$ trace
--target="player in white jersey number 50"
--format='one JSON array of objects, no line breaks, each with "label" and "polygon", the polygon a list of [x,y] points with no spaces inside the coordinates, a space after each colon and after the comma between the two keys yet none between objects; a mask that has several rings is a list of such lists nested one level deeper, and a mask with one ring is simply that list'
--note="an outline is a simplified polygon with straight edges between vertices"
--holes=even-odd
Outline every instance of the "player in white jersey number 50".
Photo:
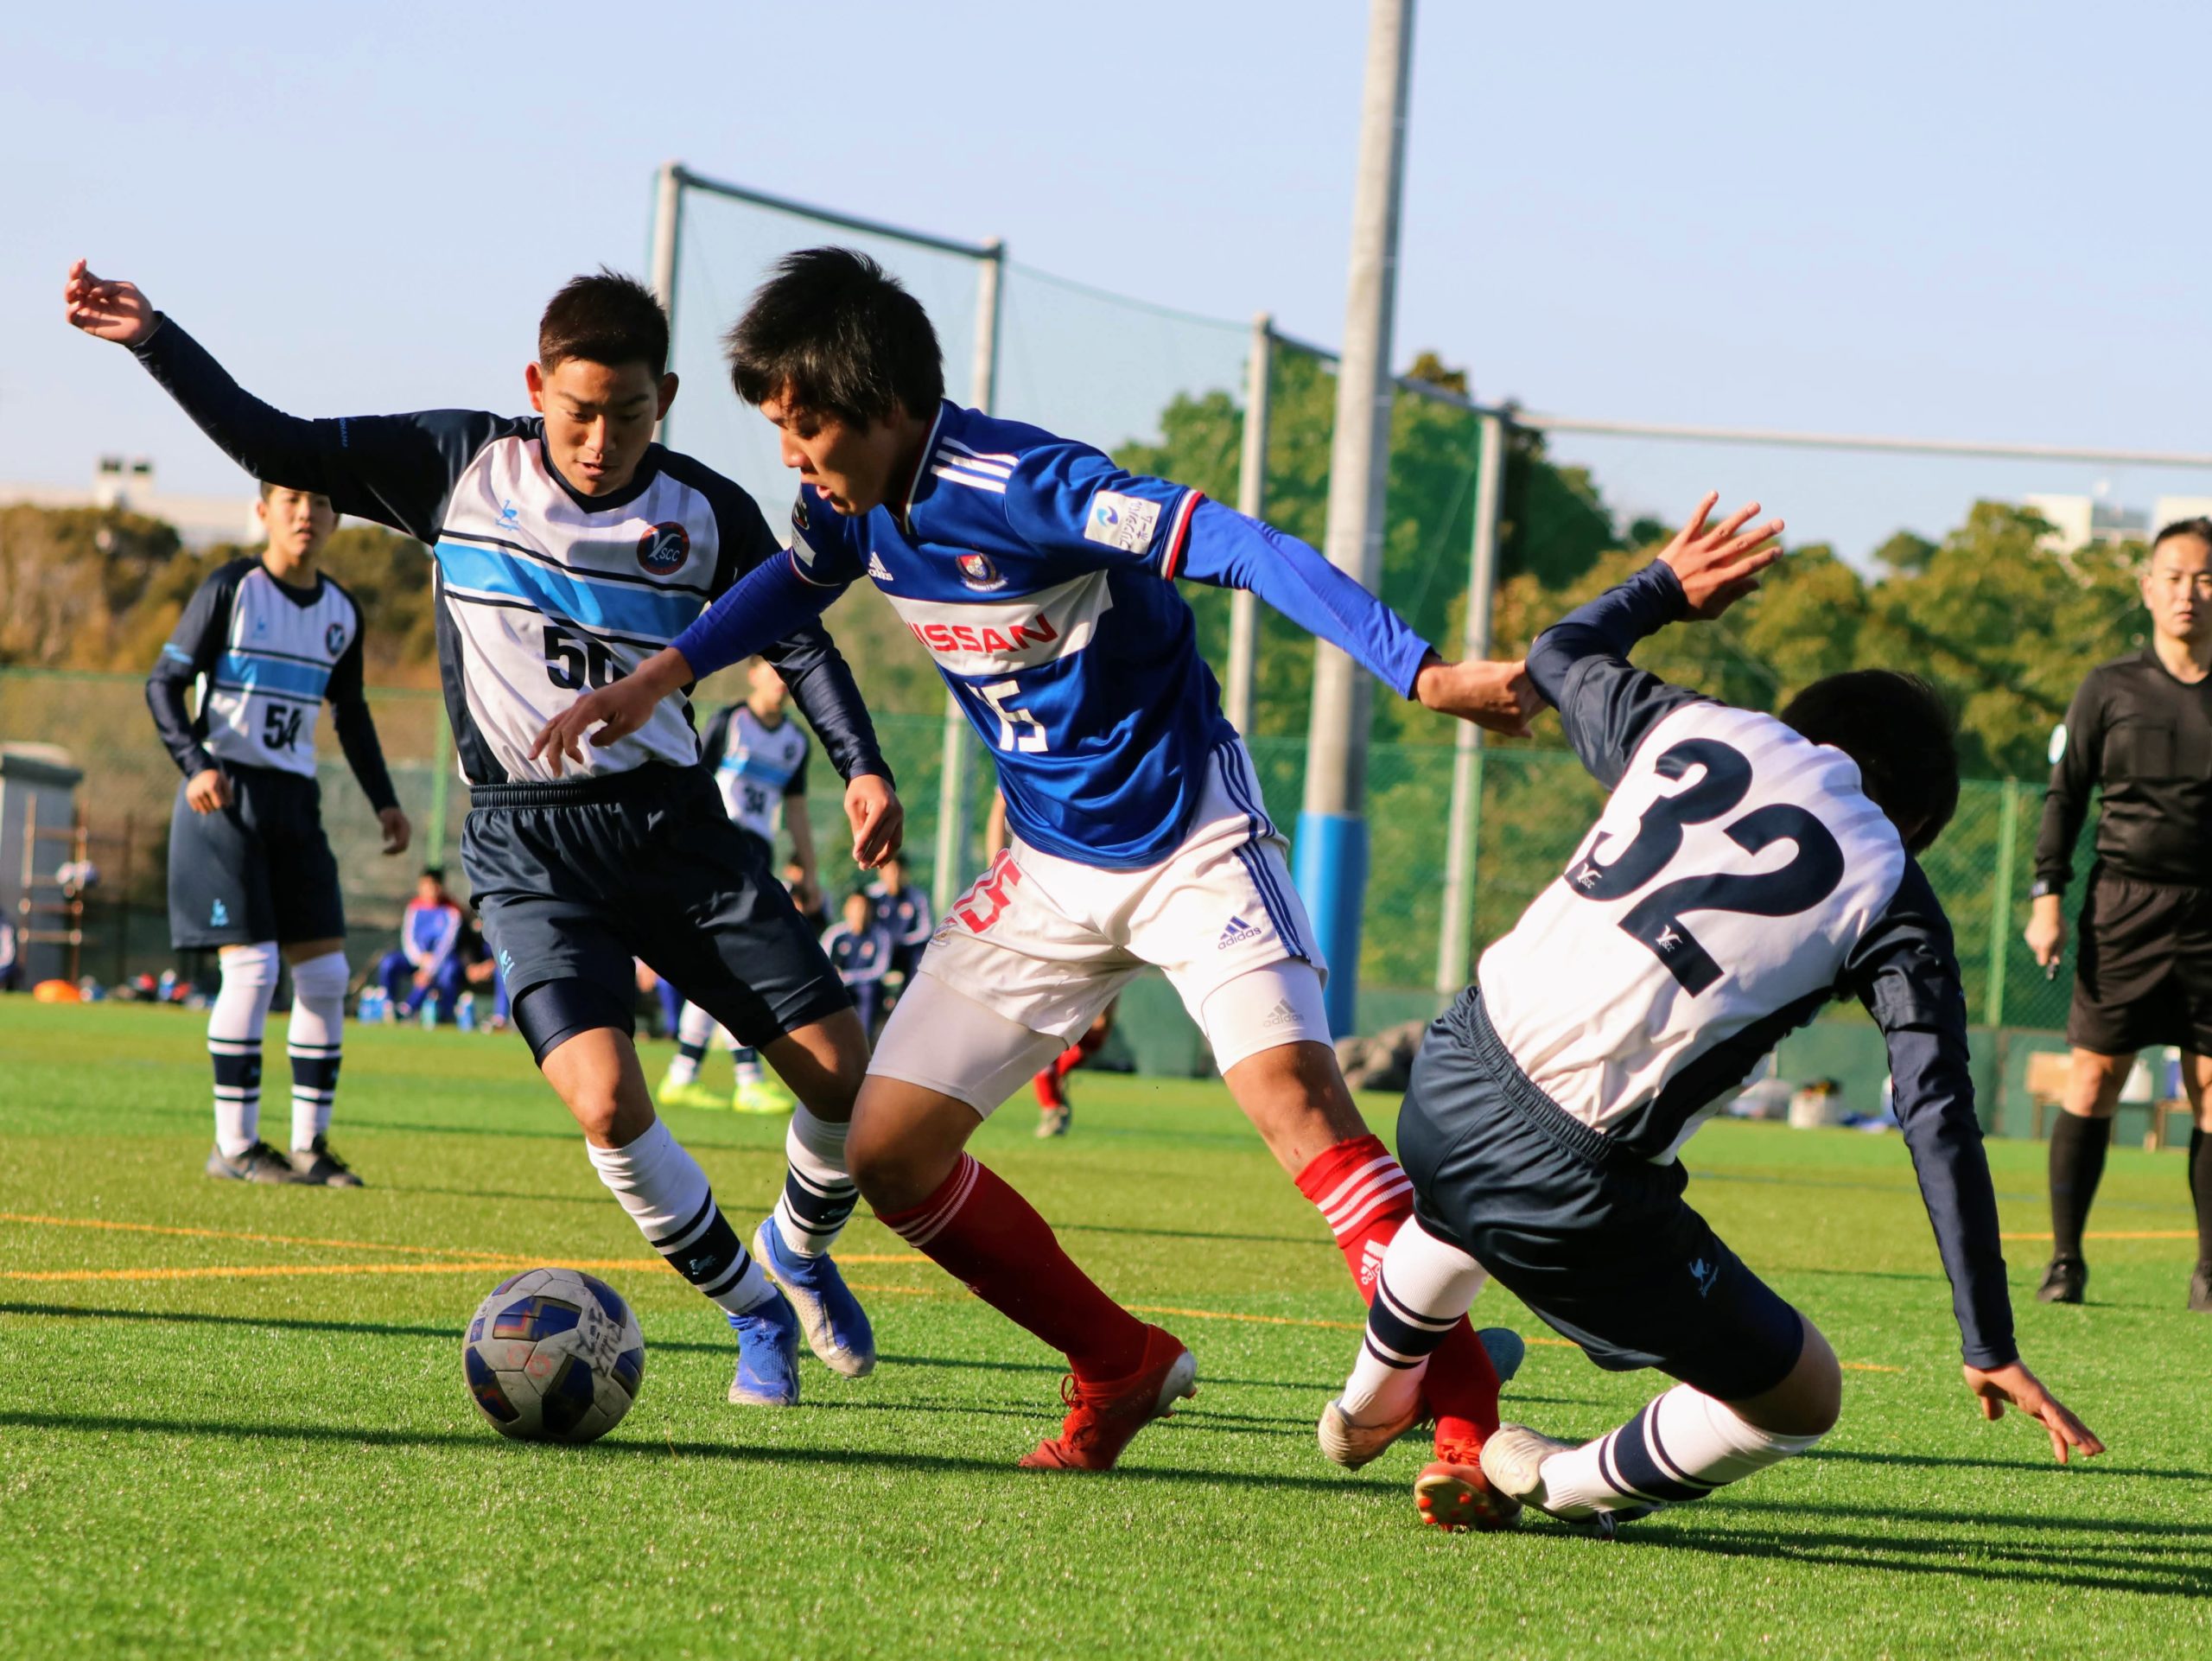
[{"label": "player in white jersey number 50", "polygon": [[[1104,1469],[1138,1428],[1191,1387],[1192,1359],[1173,1337],[1120,1308],[1070,1261],[1039,1215],[963,1149],[984,1117],[1080,1035],[1134,975],[1159,965],[1205,1031],[1229,1089],[1299,1187],[1322,1212],[1363,1292],[1380,1251],[1407,1213],[1404,1175],[1351,1103],[1329,1043],[1318,954],[1242,741],[1225,719],[1177,578],[1247,589],[1360,662],[1402,697],[1508,731],[1522,730],[1527,684],[1518,665],[1448,663],[1373,596],[1305,545],[1175,482],[1129,474],[1094,448],[945,400],[938,341],[923,308],[871,261],[828,247],[785,258],[729,336],[734,383],[779,429],[784,461],[801,474],[789,559],[764,566],[664,653],[547,724],[540,751],[582,759],[654,719],[663,698],[704,665],[730,661],[869,580],[927,652],[996,762],[1013,839],[986,875],[942,920],[880,1040],[854,1124],[853,1173],[881,1221],[1070,1360],[1077,1393],[1062,1432],[1027,1456],[1031,1466]],[[1479,1369],[1483,1349],[1463,1330],[1454,1340]]]},{"label": "player in white jersey number 50", "polygon": [[1965,1009],[1949,926],[1914,856],[1931,844],[1955,810],[1959,782],[1949,714],[1925,683],[1885,671],[1859,671],[1816,682],[1776,716],[1734,709],[1670,684],[1627,662],[1635,642],[1675,619],[1715,616],[1754,585],[1778,521],[1744,534],[1754,506],[1707,531],[1711,497],[1659,561],[1544,633],[1529,652],[1529,671],[1586,767],[1613,794],[1578,855],[1479,964],[1478,980],[1428,1031],[1399,1119],[1399,1150],[1415,1187],[1415,1217],[1389,1248],[1354,1374],[1321,1421],[1324,1448],[1365,1451],[1418,1413],[1418,1384],[1434,1405],[1457,1387],[1435,1342],[1492,1275],[1605,1369],[1661,1369],[1680,1381],[1614,1433],[1579,1447],[1508,1424],[1479,1449],[1443,1448],[1415,1485],[1429,1522],[1495,1526],[1526,1504],[1602,1531],[1659,1505],[1693,1500],[1811,1447],[1835,1421],[1842,1387],[1837,1359],[1813,1324],[1764,1283],[1685,1202],[1678,1150],[1781,1037],[1844,995],[1863,1002],[1885,1036],[1898,1115],[1952,1289],[1968,1386],[1990,1419],[2012,1403],[2044,1424],[2058,1459],[2102,1445],[2023,1365],[2014,1343],[1995,1203],[1974,1107]]}]

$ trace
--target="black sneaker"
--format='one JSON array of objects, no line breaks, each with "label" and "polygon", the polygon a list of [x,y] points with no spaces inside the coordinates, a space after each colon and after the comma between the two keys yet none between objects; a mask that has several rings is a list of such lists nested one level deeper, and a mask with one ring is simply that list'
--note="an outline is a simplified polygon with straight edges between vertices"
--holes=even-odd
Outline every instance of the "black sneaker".
[{"label": "black sneaker", "polygon": [[308,1150],[294,1150],[289,1156],[295,1181],[306,1185],[351,1187],[364,1187],[364,1182],[329,1146],[326,1136],[318,1136]]},{"label": "black sneaker", "polygon": [[218,1145],[211,1153],[204,1168],[210,1178],[276,1185],[292,1184],[300,1181],[290,1161],[280,1152],[264,1142],[257,1141],[236,1157],[226,1155]]},{"label": "black sneaker", "polygon": [[2199,1261],[2190,1280],[2187,1308],[2190,1312],[2212,1314],[2212,1262]]},{"label": "black sneaker", "polygon": [[2088,1274],[2086,1264],[2081,1258],[2058,1257],[2052,1259],[2036,1293],[2037,1300],[2047,1303],[2079,1304],[2082,1302]]}]

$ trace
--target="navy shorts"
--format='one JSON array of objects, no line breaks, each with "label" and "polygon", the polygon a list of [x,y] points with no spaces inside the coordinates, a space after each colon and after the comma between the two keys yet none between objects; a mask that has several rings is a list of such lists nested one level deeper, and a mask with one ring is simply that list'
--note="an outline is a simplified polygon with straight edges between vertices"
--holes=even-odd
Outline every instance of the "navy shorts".
[{"label": "navy shorts", "polygon": [[759,842],[734,825],[704,771],[650,764],[630,772],[550,785],[477,787],[464,827],[461,855],[473,899],[512,1002],[544,983],[578,978],[607,993],[625,1010],[636,1000],[633,958],[641,959],[751,1047],[851,1007],[851,999],[782,886],[761,862]]},{"label": "navy shorts", "polygon": [[1531,1083],[1501,1046],[1472,988],[1431,1026],[1416,1060],[1398,1125],[1398,1157],[1415,1187],[1415,1213],[1427,1231],[1467,1251],[1549,1325],[1609,1371],[1657,1368],[1721,1400],[1740,1400],[1773,1388],[1795,1367],[1803,1334],[1798,1313],[1748,1269],[1681,1197],[1688,1176],[1679,1163],[1654,1164],[1573,1118]]},{"label": "navy shorts", "polygon": [[207,815],[193,811],[180,784],[173,811],[169,841],[168,894],[172,944],[179,951],[273,941],[287,945],[344,937],[345,922],[338,869],[321,824],[319,786],[314,779],[276,769],[226,762],[218,765],[231,786],[231,805]]}]

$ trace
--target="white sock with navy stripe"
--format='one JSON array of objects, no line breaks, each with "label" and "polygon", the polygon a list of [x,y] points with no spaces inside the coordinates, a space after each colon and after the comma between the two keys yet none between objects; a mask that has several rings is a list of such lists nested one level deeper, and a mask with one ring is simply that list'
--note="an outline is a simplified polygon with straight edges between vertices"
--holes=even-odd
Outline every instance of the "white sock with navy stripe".
[{"label": "white sock with navy stripe", "polygon": [[715,1023],[712,1016],[695,1003],[686,1002],[682,1008],[677,1029],[678,1053],[668,1069],[667,1084],[681,1088],[696,1081],[705,1054],[715,1032]]},{"label": "white sock with navy stripe", "polygon": [[811,1258],[830,1252],[856,1206],[857,1190],[845,1167],[845,1147],[849,1124],[824,1122],[802,1104],[793,1108],[785,1141],[788,1163],[785,1187],[773,1212],[779,1235],[793,1254]]},{"label": "white sock with navy stripe", "polygon": [[1486,1272],[1473,1257],[1428,1234],[1414,1219],[1402,1224],[1383,1256],[1357,1360],[1341,1397],[1344,1411],[1356,1423],[1375,1423],[1402,1416],[1419,1391],[1428,1359],[1468,1309],[1487,1279]]},{"label": "white sock with navy stripe", "polygon": [[673,1137],[664,1123],[657,1120],[645,1134],[624,1148],[607,1149],[587,1144],[587,1153],[602,1180],[651,1243],[686,1280],[732,1315],[747,1314],[778,1295],[721,1212],[703,1170]]},{"label": "white sock with navy stripe", "polygon": [[223,948],[219,956],[221,986],[210,1008],[207,1041],[213,1065],[216,1144],[226,1157],[236,1159],[259,1141],[262,1044],[266,1019],[276,983],[279,958],[278,946],[271,941]]},{"label": "white sock with navy stripe", "polygon": [[307,1153],[328,1130],[341,1060],[344,998],[349,972],[343,951],[334,951],[293,965],[294,1002],[287,1028],[287,1046],[292,1079],[291,1148]]},{"label": "white sock with navy stripe", "polygon": [[1644,1407],[1631,1421],[1602,1438],[1544,1460],[1542,1470],[1547,1509],[1571,1518],[1592,1512],[1695,1499],[1810,1448],[1821,1439],[1816,1435],[1785,1436],[1764,1430],[1743,1418],[1727,1404],[1687,1384],[1678,1384]]}]

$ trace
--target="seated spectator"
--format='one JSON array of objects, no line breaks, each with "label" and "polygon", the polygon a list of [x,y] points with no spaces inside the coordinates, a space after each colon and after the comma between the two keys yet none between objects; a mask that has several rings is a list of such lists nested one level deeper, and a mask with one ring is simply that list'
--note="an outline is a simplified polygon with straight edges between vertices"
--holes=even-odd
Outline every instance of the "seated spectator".
[{"label": "seated spectator", "polygon": [[375,978],[385,988],[397,1018],[413,1017],[425,998],[431,999],[437,1017],[449,1020],[464,980],[464,962],[460,949],[463,929],[463,911],[444,889],[442,868],[429,867],[418,877],[416,894],[404,909],[398,948],[385,955],[378,967]]}]

